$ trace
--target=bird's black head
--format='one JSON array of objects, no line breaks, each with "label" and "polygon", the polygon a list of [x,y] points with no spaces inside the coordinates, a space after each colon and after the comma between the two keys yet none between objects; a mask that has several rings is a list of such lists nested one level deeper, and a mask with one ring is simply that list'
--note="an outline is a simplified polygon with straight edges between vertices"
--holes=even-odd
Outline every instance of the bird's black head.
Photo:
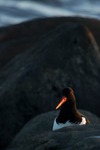
[{"label": "bird's black head", "polygon": [[56,108],[57,109],[64,103],[75,103],[75,98],[74,93],[72,89],[68,87],[69,88],[65,88],[62,90],[62,94],[63,96],[61,101]]},{"label": "bird's black head", "polygon": [[73,90],[70,88],[64,88],[62,91],[62,95],[67,97],[73,93]]}]

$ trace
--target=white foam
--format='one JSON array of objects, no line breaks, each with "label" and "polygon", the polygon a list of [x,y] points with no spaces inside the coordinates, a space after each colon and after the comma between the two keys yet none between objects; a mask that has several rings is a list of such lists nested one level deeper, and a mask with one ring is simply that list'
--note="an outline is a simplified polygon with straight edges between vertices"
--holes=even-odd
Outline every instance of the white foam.
[{"label": "white foam", "polygon": [[53,6],[52,4],[52,6],[48,4],[37,2],[32,1],[14,0],[0,0],[0,24],[3,25],[3,24],[6,25],[7,23],[10,24],[18,23],[24,21],[36,18],[44,17],[59,16],[78,16],[89,17],[93,17],[100,18],[100,1],[91,1],[91,2],[87,0],[82,1],[80,0],[58,0],[61,4],[62,5]]},{"label": "white foam", "polygon": [[74,13],[73,12],[68,10],[64,10],[63,8],[51,6],[41,3],[33,2],[29,1],[31,2],[25,1],[19,1],[15,2],[17,1],[12,1],[10,0],[10,1],[6,3],[5,4],[3,0],[1,0],[0,3],[1,4],[8,7],[8,6],[11,7],[17,8],[22,10],[26,10],[33,11],[31,10],[35,11],[34,10],[39,12],[40,13],[44,14],[46,16],[53,16],[51,15],[55,16],[59,16],[58,15],[62,16],[63,14],[63,16],[70,15],[74,15]]}]

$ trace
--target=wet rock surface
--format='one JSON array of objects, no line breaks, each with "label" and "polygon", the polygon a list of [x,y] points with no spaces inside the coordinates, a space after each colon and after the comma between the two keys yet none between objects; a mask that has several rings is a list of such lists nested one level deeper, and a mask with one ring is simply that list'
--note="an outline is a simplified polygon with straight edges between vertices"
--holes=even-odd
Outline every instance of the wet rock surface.
[{"label": "wet rock surface", "polygon": [[54,149],[58,149],[56,150],[62,149],[60,150],[67,149],[65,150],[73,149],[92,150],[92,148],[97,149],[95,148],[100,148],[100,128],[99,123],[100,125],[100,119],[93,114],[89,112],[84,110],[80,110],[80,112],[87,116],[91,122],[91,125],[82,126],[76,125],[63,128],[59,130],[57,130],[53,132],[52,129],[53,121],[56,116],[57,116],[58,112],[54,111],[53,111],[46,113],[40,115],[28,122],[24,127],[18,134],[10,145],[8,149],[7,150],[23,150],[25,149],[30,150],[34,149],[37,150],[43,150],[48,149],[46,150]]}]

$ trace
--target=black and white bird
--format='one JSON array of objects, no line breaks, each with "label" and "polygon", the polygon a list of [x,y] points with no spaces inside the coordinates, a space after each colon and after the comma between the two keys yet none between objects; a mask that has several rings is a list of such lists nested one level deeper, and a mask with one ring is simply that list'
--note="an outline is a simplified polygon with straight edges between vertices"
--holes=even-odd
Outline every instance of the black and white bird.
[{"label": "black and white bird", "polygon": [[66,88],[62,90],[62,92],[63,96],[61,101],[56,108],[57,110],[61,105],[61,109],[58,116],[55,119],[53,125],[53,130],[52,128],[53,132],[55,130],[61,129],[61,128],[69,126],[78,124],[79,125],[83,125],[90,124],[90,122],[87,118],[87,117],[82,114],[77,110],[76,105],[76,101],[73,90],[70,88]]}]

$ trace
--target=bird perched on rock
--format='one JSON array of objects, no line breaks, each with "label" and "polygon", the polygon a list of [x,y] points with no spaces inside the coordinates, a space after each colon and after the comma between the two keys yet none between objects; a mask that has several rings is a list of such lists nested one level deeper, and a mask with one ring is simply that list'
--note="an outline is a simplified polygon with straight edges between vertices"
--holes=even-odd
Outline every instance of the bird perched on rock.
[{"label": "bird perched on rock", "polygon": [[90,122],[87,118],[87,117],[82,114],[77,110],[76,105],[76,101],[73,90],[70,88],[66,88],[62,90],[62,92],[63,96],[61,101],[56,108],[57,110],[61,105],[61,109],[58,116],[56,117],[54,121],[53,128],[52,130],[56,130],[61,128],[73,125],[83,125],[90,124]]}]

